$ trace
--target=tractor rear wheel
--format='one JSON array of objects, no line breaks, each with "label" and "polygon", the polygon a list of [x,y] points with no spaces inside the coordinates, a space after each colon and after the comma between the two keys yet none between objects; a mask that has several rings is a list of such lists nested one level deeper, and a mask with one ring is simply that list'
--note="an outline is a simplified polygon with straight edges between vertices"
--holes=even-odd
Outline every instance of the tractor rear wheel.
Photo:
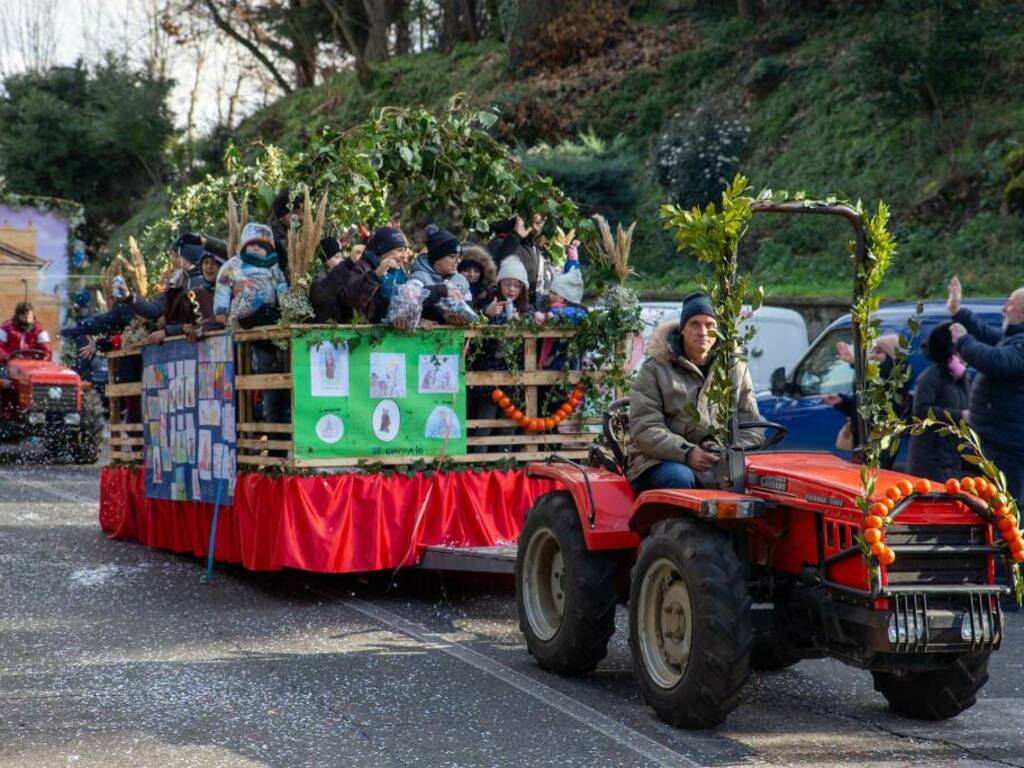
[{"label": "tractor rear wheel", "polygon": [[673,519],[660,522],[643,541],[633,573],[630,600],[630,647],[643,698],[663,720],[677,727],[710,728],[720,724],[737,705],[747,676],[752,642],[751,605],[741,565],[725,532],[691,519]]},{"label": "tractor rear wheel", "polygon": [[948,719],[973,706],[978,692],[987,682],[989,652],[963,654],[950,666],[940,669],[913,673],[873,672],[874,686],[887,700],[892,711],[904,716],[917,719],[938,720]]},{"label": "tractor rear wheel", "polygon": [[539,498],[528,513],[520,536],[515,571],[516,598],[521,630],[525,636],[528,649],[542,668],[561,674],[576,675],[592,671],[606,655],[609,638],[613,633],[617,599],[615,562],[608,554],[590,551],[586,548],[575,503],[567,492],[551,492]]}]

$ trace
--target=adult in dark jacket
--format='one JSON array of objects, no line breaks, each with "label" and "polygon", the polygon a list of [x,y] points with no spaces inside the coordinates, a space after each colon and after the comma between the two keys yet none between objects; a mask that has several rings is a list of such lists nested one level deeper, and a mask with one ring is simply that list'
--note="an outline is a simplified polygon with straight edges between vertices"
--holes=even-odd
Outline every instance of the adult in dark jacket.
[{"label": "adult in dark jacket", "polygon": [[507,232],[493,250],[494,240],[487,248],[494,254],[496,263],[499,269],[503,260],[511,256],[518,258],[523,264],[526,269],[529,281],[528,285],[531,302],[538,288],[538,281],[542,266],[542,256],[532,240],[539,234],[544,222],[543,218],[536,216],[530,227],[526,226],[521,217],[516,216],[511,231]]},{"label": "adult in dark jacket", "polygon": [[955,321],[950,330],[956,350],[966,363],[979,372],[972,383],[969,401],[970,423],[981,439],[983,452],[1005,474],[1009,492],[1020,501],[1024,492],[1024,288],[1019,288],[1010,295],[1003,307],[1003,332],[995,330],[973,315],[969,309],[961,307],[962,289],[959,279],[955,277],[950,281],[947,307]]},{"label": "adult in dark jacket", "polygon": [[386,226],[375,231],[368,241],[360,258],[351,264],[348,279],[344,281],[339,273],[336,277],[336,284],[343,285],[338,295],[339,309],[339,322],[350,322],[356,311],[367,322],[377,324],[383,321],[387,314],[391,299],[398,287],[407,281],[406,268],[410,255],[410,250],[404,234],[397,228]]},{"label": "adult in dark jacket", "polygon": [[[347,258],[342,244],[337,238],[329,237],[323,239],[320,244],[320,255],[324,262],[326,273],[314,280],[310,288],[310,301],[313,308],[316,323],[336,322],[345,324],[353,322],[353,309],[342,302],[342,292],[350,279],[354,262]],[[363,247],[358,246],[360,255]]]},{"label": "adult in dark jacket", "polygon": [[277,194],[272,204],[270,216],[267,222],[273,232],[273,241],[278,265],[285,277],[286,281],[290,279],[288,264],[288,258],[287,235],[295,218],[301,215],[301,208],[297,198],[293,200],[292,191],[288,188],[282,188]]},{"label": "adult in dark jacket", "polygon": [[[932,363],[917,379],[912,412],[916,418],[925,418],[931,410],[940,418],[947,412],[956,421],[969,416],[968,405],[969,394],[966,365],[954,349],[950,329],[952,323],[939,324],[930,334],[926,343],[926,353]],[[941,482],[951,478],[960,478],[967,469],[957,450],[957,441],[954,437],[940,435],[936,428],[910,437],[907,470],[909,474]]]}]

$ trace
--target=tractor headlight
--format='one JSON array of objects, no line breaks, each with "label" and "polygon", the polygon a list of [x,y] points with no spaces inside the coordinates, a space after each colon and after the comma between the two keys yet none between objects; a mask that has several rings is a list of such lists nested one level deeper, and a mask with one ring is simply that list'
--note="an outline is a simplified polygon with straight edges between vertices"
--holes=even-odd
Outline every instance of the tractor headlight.
[{"label": "tractor headlight", "polygon": [[45,424],[46,420],[46,414],[42,412],[30,412],[27,417],[29,425],[38,425]]},{"label": "tractor headlight", "polygon": [[64,422],[66,425],[77,426],[81,423],[81,417],[79,413],[68,413],[64,415]]},{"label": "tractor headlight", "polygon": [[961,637],[964,642],[988,642],[992,640],[993,636],[993,627],[988,615],[984,613],[978,614],[972,612],[968,612],[963,615],[961,626]]},{"label": "tractor headlight", "polygon": [[927,631],[927,617],[923,611],[918,611],[916,615],[909,613],[892,614],[889,619],[888,626],[888,638],[891,644],[913,644],[925,638]]}]

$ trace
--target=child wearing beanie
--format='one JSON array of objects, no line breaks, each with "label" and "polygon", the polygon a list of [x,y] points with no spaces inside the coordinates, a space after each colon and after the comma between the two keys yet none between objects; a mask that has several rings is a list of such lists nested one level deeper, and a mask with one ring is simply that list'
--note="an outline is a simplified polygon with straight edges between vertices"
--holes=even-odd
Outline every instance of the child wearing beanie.
[{"label": "child wearing beanie", "polygon": [[484,311],[491,323],[504,323],[527,316],[528,307],[528,275],[525,267],[516,257],[508,257],[502,261],[497,277],[497,286],[489,295]]},{"label": "child wearing beanie", "polygon": [[274,247],[273,233],[268,226],[254,222],[248,222],[241,233],[239,253],[226,261],[218,272],[214,300],[214,312],[223,323],[228,318],[241,320],[252,318],[259,313],[260,318],[273,322],[270,316],[287,289],[287,280],[279,267]]},{"label": "child wearing beanie", "polygon": [[[579,241],[573,241],[566,249],[567,259],[562,272],[552,280],[548,294],[540,303],[546,304],[546,309],[538,309],[533,316],[539,326],[549,322],[576,326],[582,323],[588,312],[582,302],[585,287],[580,266],[578,253]],[[562,370],[565,365],[565,344],[550,338],[542,339],[538,360],[538,368],[550,370]]]}]

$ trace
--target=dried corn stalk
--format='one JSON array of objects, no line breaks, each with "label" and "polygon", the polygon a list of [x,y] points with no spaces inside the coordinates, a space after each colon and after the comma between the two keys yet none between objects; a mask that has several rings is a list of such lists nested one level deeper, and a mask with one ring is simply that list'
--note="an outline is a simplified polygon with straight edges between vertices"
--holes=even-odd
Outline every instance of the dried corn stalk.
[{"label": "dried corn stalk", "polygon": [[317,250],[322,237],[326,218],[327,193],[322,194],[314,215],[308,190],[305,190],[299,229],[290,228],[287,235],[288,263],[290,283],[293,289],[305,292],[308,288],[309,278]]},{"label": "dried corn stalk", "polygon": [[149,287],[147,266],[135,238],[130,236],[128,241],[129,243],[129,248],[132,258],[132,273],[135,279],[137,292],[140,296],[147,297]]},{"label": "dried corn stalk", "polygon": [[629,265],[629,260],[633,233],[636,225],[635,220],[627,230],[623,230],[621,223],[617,224],[616,231],[613,235],[606,219],[601,214],[596,214],[591,217],[595,220],[600,234],[600,238],[596,245],[594,256],[600,262],[613,270],[620,284],[624,284],[630,274]]},{"label": "dried corn stalk", "polygon": [[227,213],[228,235],[227,252],[229,257],[237,255],[239,248],[242,228],[243,228],[248,219],[248,202],[244,200],[240,207],[237,207],[232,193],[228,197]]}]

